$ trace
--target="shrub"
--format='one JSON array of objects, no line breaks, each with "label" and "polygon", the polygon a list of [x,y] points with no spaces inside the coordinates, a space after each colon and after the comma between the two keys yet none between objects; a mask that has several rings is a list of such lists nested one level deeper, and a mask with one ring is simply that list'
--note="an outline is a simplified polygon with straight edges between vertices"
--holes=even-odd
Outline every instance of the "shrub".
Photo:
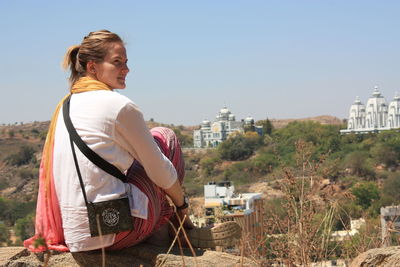
[{"label": "shrub", "polygon": [[244,135],[242,134],[238,134],[234,136],[229,138],[223,142],[218,146],[218,151],[222,159],[229,160],[233,161],[244,160],[250,157],[254,152],[262,143],[262,138],[257,134],[253,132],[249,132]]},{"label": "shrub", "polygon": [[377,164],[383,164],[387,166],[388,167],[395,167],[398,165],[397,154],[395,150],[391,147],[386,144],[378,143],[378,144],[373,147],[372,146],[371,153]]},{"label": "shrub", "polygon": [[251,165],[247,162],[240,162],[233,164],[228,168],[224,170],[223,175],[223,179],[233,181],[235,185],[241,185],[250,183],[254,182],[254,175],[252,175],[250,171]]},{"label": "shrub", "polygon": [[400,204],[400,193],[399,195],[400,189],[400,173],[396,172],[398,173],[393,173],[389,175],[389,176],[384,182],[382,190],[382,205],[386,206],[391,205],[396,205]]},{"label": "shrub", "polygon": [[8,134],[9,138],[13,138],[15,135],[14,129],[13,131],[12,129],[8,131]]},{"label": "shrub", "polygon": [[173,128],[173,130],[175,133],[179,141],[181,146],[184,147],[193,147],[193,137],[192,135],[182,134],[181,131],[183,128],[183,126],[178,126],[178,128]]},{"label": "shrub", "polygon": [[369,208],[375,200],[379,200],[380,198],[379,190],[375,182],[363,182],[355,185],[351,190],[352,194],[356,197],[356,203],[365,209]]},{"label": "shrub", "polygon": [[43,142],[46,138],[47,136],[47,130],[45,131],[40,132],[39,137]]},{"label": "shrub", "polygon": [[209,177],[215,174],[215,167],[219,161],[219,159],[215,157],[206,157],[202,159],[201,159],[199,164],[200,164],[202,171],[203,175],[207,177]]},{"label": "shrub", "polygon": [[274,129],[274,128],[270,120],[268,119],[264,120],[261,120],[256,122],[257,127],[258,126],[262,126],[264,136],[265,135],[271,135]]},{"label": "shrub", "polygon": [[23,179],[30,179],[36,177],[38,175],[37,171],[39,171],[35,168],[31,169],[32,168],[23,168],[25,169],[20,169],[19,172],[19,176]]},{"label": "shrub", "polygon": [[253,159],[251,160],[252,170],[255,173],[263,175],[271,172],[273,168],[279,165],[279,163],[276,157],[272,152],[268,151],[259,155]]},{"label": "shrub", "polygon": [[345,159],[345,167],[349,168],[351,172],[351,174],[356,175],[361,177],[374,178],[375,178],[375,173],[371,165],[368,160],[368,153],[364,151],[354,151],[347,155]]},{"label": "shrub", "polygon": [[30,214],[26,216],[26,217],[18,219],[16,222],[14,227],[16,235],[18,236],[21,241],[24,240],[25,240],[34,235],[35,228],[34,225],[34,215],[32,214]]},{"label": "shrub", "polygon": [[6,226],[2,223],[0,223],[0,242],[8,242],[9,240],[9,232]]},{"label": "shrub", "polygon": [[7,157],[6,160],[9,164],[14,165],[20,166],[21,165],[28,164],[34,157],[35,149],[30,146],[24,145],[22,146],[21,146],[19,151],[18,152]]}]

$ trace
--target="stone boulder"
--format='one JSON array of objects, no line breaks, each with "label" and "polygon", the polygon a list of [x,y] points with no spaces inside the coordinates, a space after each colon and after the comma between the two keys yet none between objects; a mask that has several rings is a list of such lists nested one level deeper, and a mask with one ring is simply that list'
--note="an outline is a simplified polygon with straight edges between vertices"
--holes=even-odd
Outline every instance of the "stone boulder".
[{"label": "stone boulder", "polygon": [[385,267],[400,266],[400,246],[395,246],[393,247],[381,248],[371,249],[361,254],[354,259],[349,267]]},{"label": "stone boulder", "polygon": [[[152,245],[145,243],[127,249],[111,252],[106,252],[106,266],[112,267],[137,266],[163,266],[167,267],[178,266],[235,266],[257,266],[257,264],[249,259],[244,257],[236,256],[226,253],[199,249],[195,249],[196,257],[194,257],[189,249],[183,249],[183,256],[178,248],[174,248],[169,254],[166,254],[167,248]],[[13,248],[0,248],[0,266],[15,267],[38,267],[44,264],[45,255],[31,253],[23,247]],[[81,266],[89,266],[87,267],[101,266],[102,262],[102,255],[101,251],[90,251],[92,252],[69,253],[53,253],[50,257],[48,264],[49,267],[55,267],[68,266],[72,267]]]}]

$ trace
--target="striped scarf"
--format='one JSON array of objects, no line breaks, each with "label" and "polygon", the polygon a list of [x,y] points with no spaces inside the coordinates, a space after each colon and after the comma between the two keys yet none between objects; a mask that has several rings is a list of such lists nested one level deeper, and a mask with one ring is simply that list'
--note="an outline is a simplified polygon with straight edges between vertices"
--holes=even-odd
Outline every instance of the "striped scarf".
[{"label": "striped scarf", "polygon": [[[72,85],[70,92],[59,102],[53,115],[50,124],[43,151],[39,172],[39,189],[37,203],[35,229],[35,236],[24,241],[24,246],[32,251],[44,251],[46,248],[61,251],[69,251],[65,244],[62,224],[61,213],[57,196],[55,190],[53,172],[53,155],[55,131],[57,119],[61,108],[66,98],[72,94],[100,90],[113,90],[105,84],[97,80],[87,77],[82,77]],[[34,247],[35,240],[39,237],[44,238],[46,245],[39,248]]]}]

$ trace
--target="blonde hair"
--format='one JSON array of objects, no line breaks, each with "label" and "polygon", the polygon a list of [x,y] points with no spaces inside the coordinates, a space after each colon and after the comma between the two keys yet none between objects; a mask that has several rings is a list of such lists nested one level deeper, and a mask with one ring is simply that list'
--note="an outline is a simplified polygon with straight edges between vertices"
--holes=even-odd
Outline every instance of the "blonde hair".
[{"label": "blonde hair", "polygon": [[70,69],[71,73],[69,78],[71,85],[81,77],[86,76],[86,66],[89,61],[93,61],[97,63],[102,62],[107,54],[110,43],[120,42],[123,43],[122,39],[118,35],[107,30],[98,30],[100,31],[91,32],[85,37],[80,45],[74,45],[69,47],[64,57],[63,64],[62,64],[64,69]]}]

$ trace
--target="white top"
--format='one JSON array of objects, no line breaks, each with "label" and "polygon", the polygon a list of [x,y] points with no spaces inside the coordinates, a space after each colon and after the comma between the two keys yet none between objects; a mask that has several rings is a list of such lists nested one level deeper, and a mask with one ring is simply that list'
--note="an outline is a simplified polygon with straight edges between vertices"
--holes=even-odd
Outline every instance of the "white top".
[{"label": "white top", "polygon": [[[71,121],[84,142],[94,151],[106,160],[124,172],[129,168],[135,159],[142,164],[147,174],[154,183],[164,189],[171,187],[177,179],[176,170],[168,158],[163,155],[155,142],[144,121],[142,113],[134,103],[126,97],[114,91],[99,90],[75,94],[71,97],[70,108]],[[65,241],[71,252],[91,250],[112,245],[116,234],[103,235],[102,242],[99,237],[90,237],[88,217],[85,204],[75,167],[71,150],[68,132],[65,126],[61,109],[58,118],[55,132],[53,172],[56,191],[61,210]],[[117,199],[126,194],[133,200],[136,206],[131,207],[133,216],[146,219],[148,199],[141,191],[131,184],[126,184],[105,172],[92,163],[81,153],[75,145],[76,153],[88,200],[95,202]]]}]

